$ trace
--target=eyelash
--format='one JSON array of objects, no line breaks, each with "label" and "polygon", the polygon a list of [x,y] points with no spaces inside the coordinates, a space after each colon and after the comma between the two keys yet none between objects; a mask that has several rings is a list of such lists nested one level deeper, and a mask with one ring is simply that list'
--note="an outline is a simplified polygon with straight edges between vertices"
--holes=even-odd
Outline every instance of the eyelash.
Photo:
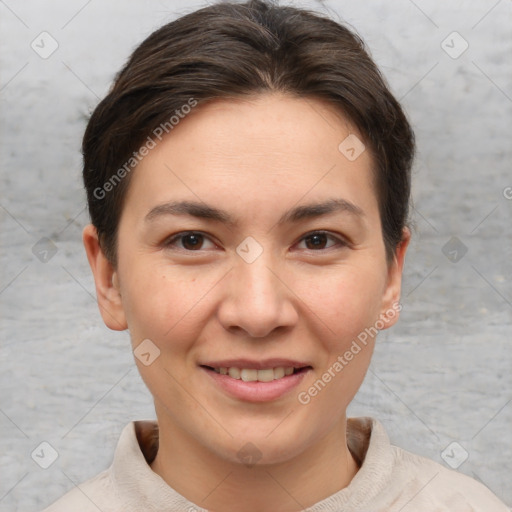
[{"label": "eyelash", "polygon": [[[314,252],[320,252],[328,250],[337,245],[344,248],[350,244],[346,240],[327,231],[318,230],[307,233],[299,241],[299,243],[311,238],[316,235],[323,235],[337,243],[329,247],[320,249],[306,249],[307,251]],[[188,236],[193,235],[204,237],[212,243],[215,243],[206,234],[199,231],[188,231],[175,234],[164,242],[164,247],[171,247],[175,242],[183,239]],[[189,250],[181,247],[177,249],[189,253],[202,251],[206,249]]]}]

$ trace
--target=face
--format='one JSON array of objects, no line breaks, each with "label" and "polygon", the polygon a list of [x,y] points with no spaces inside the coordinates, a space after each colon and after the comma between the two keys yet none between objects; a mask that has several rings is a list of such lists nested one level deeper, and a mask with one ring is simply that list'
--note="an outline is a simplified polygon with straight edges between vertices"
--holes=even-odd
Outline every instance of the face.
[{"label": "face", "polygon": [[394,262],[387,262],[376,194],[372,177],[372,158],[368,149],[350,161],[337,147],[355,129],[326,103],[270,94],[243,100],[217,101],[198,107],[142,160],[132,177],[118,229],[118,263],[113,270],[98,251],[87,249],[95,274],[101,308],[106,324],[115,329],[129,328],[134,351],[144,341],[144,357],[136,360],[140,373],[154,397],[159,422],[226,460],[240,461],[239,449],[249,442],[256,446],[265,464],[291,459],[327,436],[345,420],[345,410],[365,376],[373,349],[375,328],[386,328],[396,321],[401,269],[406,242],[397,250]]}]

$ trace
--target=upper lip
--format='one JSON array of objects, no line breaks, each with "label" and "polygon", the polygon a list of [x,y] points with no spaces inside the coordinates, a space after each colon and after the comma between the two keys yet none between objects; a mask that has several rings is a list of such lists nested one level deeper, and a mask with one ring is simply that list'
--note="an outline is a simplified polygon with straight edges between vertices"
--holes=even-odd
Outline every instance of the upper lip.
[{"label": "upper lip", "polygon": [[280,367],[288,367],[301,368],[311,366],[306,362],[280,358],[274,358],[270,359],[260,360],[240,359],[214,360],[200,363],[201,366],[208,366],[212,368],[226,368],[233,367],[245,369],[264,369]]}]

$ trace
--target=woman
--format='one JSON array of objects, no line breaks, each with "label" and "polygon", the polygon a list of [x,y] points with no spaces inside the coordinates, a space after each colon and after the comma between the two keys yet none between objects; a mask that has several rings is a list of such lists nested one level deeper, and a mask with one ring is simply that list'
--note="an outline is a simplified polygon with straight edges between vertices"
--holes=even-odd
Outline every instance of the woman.
[{"label": "woman", "polygon": [[381,424],[372,418],[346,418],[346,409],[364,380],[378,332],[393,325],[399,317],[402,267],[410,236],[407,219],[414,140],[408,121],[358,37],[330,19],[292,7],[278,7],[258,0],[240,4],[224,3],[201,9],[158,29],[137,48],[90,119],[83,141],[84,177],[92,223],[84,229],[83,241],[95,280],[98,302],[104,322],[112,329],[129,330],[137,366],[154,399],[158,422],[132,422],[122,433],[111,468],[67,494],[47,511],[70,510],[269,511],[508,510],[483,484],[391,445]]}]

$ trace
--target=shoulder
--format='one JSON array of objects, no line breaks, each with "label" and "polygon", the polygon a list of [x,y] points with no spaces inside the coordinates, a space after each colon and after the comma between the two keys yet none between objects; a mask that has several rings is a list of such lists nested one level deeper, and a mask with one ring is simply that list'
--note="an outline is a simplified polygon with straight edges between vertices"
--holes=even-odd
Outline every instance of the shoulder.
[{"label": "shoulder", "polygon": [[392,480],[400,485],[403,490],[400,498],[417,510],[425,510],[469,512],[510,512],[509,508],[496,497],[486,486],[464,474],[447,468],[432,460],[409,452],[392,445],[394,460]]},{"label": "shoulder", "polygon": [[[345,493],[350,499],[350,504],[363,510],[382,511],[386,512],[412,510],[416,512],[512,512],[509,508],[503,503],[483,484],[461,473],[452,470],[430,459],[404,450],[391,444],[382,424],[374,418],[349,418],[347,426],[347,441],[352,454],[362,465]],[[343,505],[345,501],[343,490],[338,501]]]},{"label": "shoulder", "polygon": [[[129,473],[145,463],[143,455],[138,444],[136,432],[138,422],[131,422],[123,428],[116,447],[113,461],[111,466],[97,475],[76,486],[42,512],[67,512],[71,511],[84,512],[126,512],[132,504],[122,491],[121,485],[124,479],[123,471]],[[150,422],[139,422],[143,425]]]},{"label": "shoulder", "polygon": [[99,509],[103,512],[117,512],[115,496],[115,490],[111,476],[111,470],[108,469],[87,481],[78,485],[47,508],[42,512],[68,512],[72,510],[83,512],[98,512]]}]

